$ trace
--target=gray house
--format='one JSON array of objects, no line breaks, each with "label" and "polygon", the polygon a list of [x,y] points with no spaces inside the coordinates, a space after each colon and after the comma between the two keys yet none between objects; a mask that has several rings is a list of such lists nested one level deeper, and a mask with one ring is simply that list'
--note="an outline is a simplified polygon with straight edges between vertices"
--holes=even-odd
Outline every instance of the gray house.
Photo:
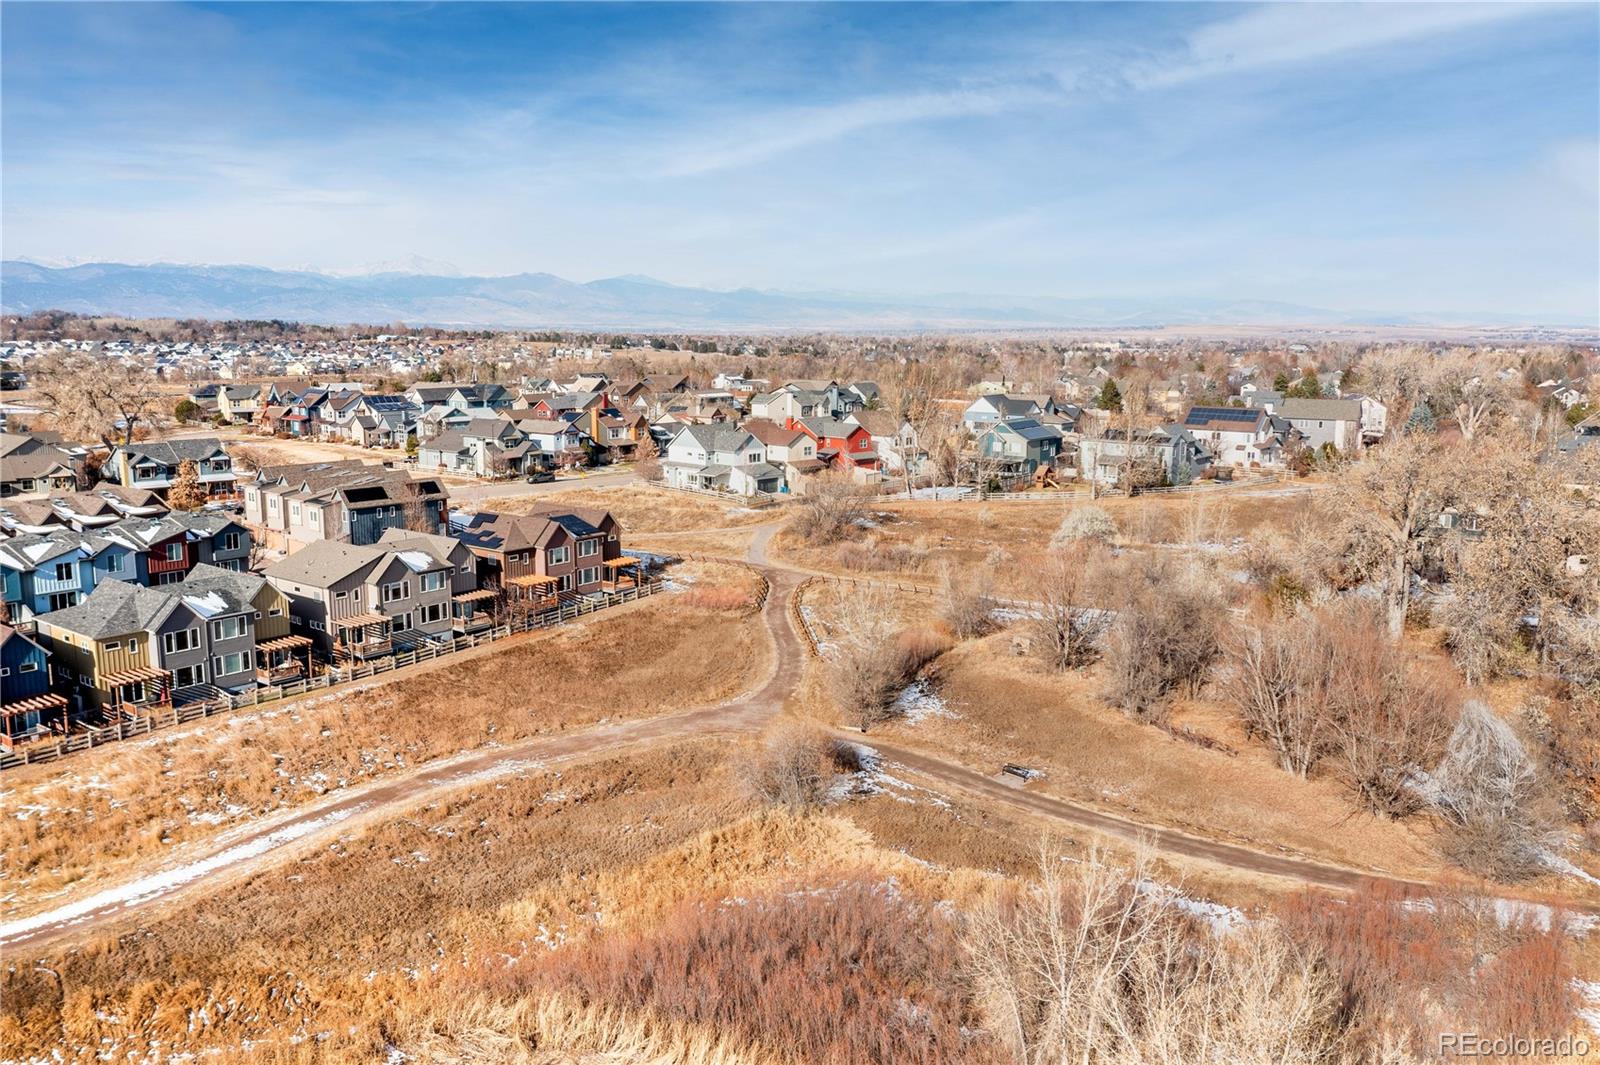
[{"label": "gray house", "polygon": [[266,570],[264,575],[288,599],[292,632],[307,636],[324,655],[336,659],[381,657],[429,640],[448,639],[452,633],[453,564],[420,547],[407,546],[397,550],[376,546],[361,546],[324,540],[312,542]]}]

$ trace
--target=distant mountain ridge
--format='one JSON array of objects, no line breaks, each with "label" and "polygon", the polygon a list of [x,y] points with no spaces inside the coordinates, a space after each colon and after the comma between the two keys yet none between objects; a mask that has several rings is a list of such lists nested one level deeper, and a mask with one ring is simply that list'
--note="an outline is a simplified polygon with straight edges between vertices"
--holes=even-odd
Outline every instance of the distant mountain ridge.
[{"label": "distant mountain ridge", "polygon": [[[1152,327],[1166,325],[1297,325],[1428,326],[1556,324],[1521,315],[1371,315],[1269,301],[1180,299],[1168,301],[1069,298],[1015,299],[959,294],[895,297],[845,292],[779,292],[746,288],[726,291],[680,286],[635,274],[578,283],[545,272],[486,277],[393,271],[347,275],[235,265],[89,263],[55,268],[19,259],[0,262],[0,312],[15,314],[49,310],[144,317],[283,319],[327,324],[404,322],[439,326],[474,327],[745,331],[797,329],[866,330]],[[429,263],[414,257],[403,265]]]}]

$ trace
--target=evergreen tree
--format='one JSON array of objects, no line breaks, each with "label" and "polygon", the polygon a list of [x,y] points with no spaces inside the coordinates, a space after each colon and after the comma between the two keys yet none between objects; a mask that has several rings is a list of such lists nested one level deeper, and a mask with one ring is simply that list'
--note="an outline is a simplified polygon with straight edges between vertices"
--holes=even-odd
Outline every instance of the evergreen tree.
[{"label": "evergreen tree", "polygon": [[1275,377],[1273,383],[1273,390],[1282,395],[1288,391],[1290,384],[1290,380],[1286,371],[1280,371]]},{"label": "evergreen tree", "polygon": [[1321,398],[1322,394],[1321,386],[1315,370],[1311,369],[1291,388],[1287,395],[1291,397],[1304,398]]},{"label": "evergreen tree", "polygon": [[1437,419],[1426,401],[1421,401],[1413,409],[1404,427],[1403,432],[1408,435],[1416,433],[1424,433],[1431,434],[1436,431]]},{"label": "evergreen tree", "polygon": [[1108,378],[1101,390],[1097,399],[1096,406],[1100,409],[1116,413],[1121,413],[1123,408],[1121,392],[1114,380]]}]

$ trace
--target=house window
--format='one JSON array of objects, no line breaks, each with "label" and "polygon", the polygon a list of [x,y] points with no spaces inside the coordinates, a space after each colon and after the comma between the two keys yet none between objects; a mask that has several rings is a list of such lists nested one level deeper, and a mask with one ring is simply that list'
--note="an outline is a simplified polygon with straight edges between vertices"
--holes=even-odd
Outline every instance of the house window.
[{"label": "house window", "polygon": [[137,654],[139,649],[139,642],[134,639],[130,639],[127,644],[127,650],[130,655]]},{"label": "house window", "polygon": [[398,632],[409,630],[412,626],[412,616],[411,612],[405,612],[393,617],[393,631]]},{"label": "house window", "polygon": [[224,535],[223,540],[223,545],[225,550],[233,551],[239,549],[241,545],[241,537],[239,532],[229,532]]},{"label": "house window", "polygon": [[578,553],[579,557],[587,557],[595,555],[599,549],[599,542],[594,539],[586,539],[580,541],[578,547]]},{"label": "house window", "polygon": [[156,575],[156,585],[165,585],[177,583],[183,579],[184,575],[181,571],[171,571]]},{"label": "house window", "polygon": [[164,556],[166,561],[173,562],[182,561],[183,557],[183,543],[175,541],[165,545]]},{"label": "house window", "polygon": [[19,664],[18,671],[21,673],[28,673],[37,671],[41,668],[41,664],[35,660],[26,660]]},{"label": "house window", "polygon": [[120,641],[111,641],[103,644],[103,650],[106,652],[119,651],[122,645]]},{"label": "house window", "polygon": [[74,591],[49,594],[47,603],[49,611],[55,611],[69,608],[75,605],[77,601],[77,595]]},{"label": "house window", "polygon": [[212,626],[212,639],[221,640],[237,639],[245,634],[245,622],[243,616],[233,616],[213,621]]},{"label": "house window", "polygon": [[600,570],[596,567],[589,567],[582,570],[581,575],[580,584],[586,585],[598,582]]},{"label": "house window", "polygon": [[420,575],[420,590],[425,592],[438,590],[444,586],[446,574],[442,572],[428,572]]},{"label": "house window", "polygon": [[292,519],[299,519],[301,516],[301,505],[297,502],[291,502],[290,512]]},{"label": "house window", "polygon": [[55,564],[54,570],[55,580],[60,581],[68,581],[73,579],[74,575],[74,568],[73,564],[69,562]]},{"label": "house window", "polygon": [[426,623],[440,621],[446,617],[446,604],[440,603],[425,605],[420,612],[421,622]]},{"label": "house window", "polygon": [[270,617],[277,617],[282,615],[282,609],[274,607],[269,609],[266,614]]},{"label": "house window", "polygon": [[347,599],[347,592],[343,591],[339,591],[335,593],[335,601],[341,601]]},{"label": "house window", "polygon": [[172,632],[164,633],[162,637],[164,653],[168,655],[193,649],[199,646],[199,628],[191,628]]},{"label": "house window", "polygon": [[403,599],[408,596],[407,582],[399,581],[382,585],[382,602],[387,603]]},{"label": "house window", "polygon": [[569,572],[559,576],[558,590],[564,592],[573,590],[573,574]]},{"label": "house window", "polygon": [[106,564],[106,568],[108,572],[121,572],[124,568],[124,556],[120,554],[107,555]]},{"label": "house window", "polygon": [[570,557],[570,549],[565,546],[550,549],[548,553],[548,563],[551,565],[560,565],[569,561]]},{"label": "house window", "polygon": [[244,671],[246,667],[246,656],[242,651],[212,658],[213,676],[218,677],[234,674]]}]

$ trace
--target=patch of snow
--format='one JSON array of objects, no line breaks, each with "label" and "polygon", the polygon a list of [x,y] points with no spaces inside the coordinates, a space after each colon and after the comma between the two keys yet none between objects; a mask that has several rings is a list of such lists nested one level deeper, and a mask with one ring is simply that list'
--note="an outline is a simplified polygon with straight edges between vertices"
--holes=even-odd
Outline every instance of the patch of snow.
[{"label": "patch of snow", "polygon": [[973,487],[929,487],[912,489],[912,498],[919,500],[955,500],[969,497],[976,491]]},{"label": "patch of snow", "polygon": [[950,710],[944,700],[925,679],[919,679],[903,690],[893,702],[892,709],[909,723],[917,724],[931,717],[954,718],[958,716]]},{"label": "patch of snow", "polygon": [[430,556],[420,551],[402,551],[397,553],[397,557],[409,568],[415,572],[422,572],[437,564]]},{"label": "patch of snow", "polygon": [[211,592],[202,595],[185,595],[181,597],[182,601],[199,615],[205,618],[210,618],[227,609],[228,604],[219,593]]},{"label": "patch of snow", "polygon": [[1571,984],[1584,1004],[1575,1011],[1578,1018],[1584,1022],[1593,1033],[1600,1034],[1600,982],[1580,980],[1575,979]]}]

